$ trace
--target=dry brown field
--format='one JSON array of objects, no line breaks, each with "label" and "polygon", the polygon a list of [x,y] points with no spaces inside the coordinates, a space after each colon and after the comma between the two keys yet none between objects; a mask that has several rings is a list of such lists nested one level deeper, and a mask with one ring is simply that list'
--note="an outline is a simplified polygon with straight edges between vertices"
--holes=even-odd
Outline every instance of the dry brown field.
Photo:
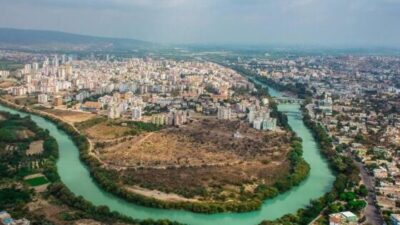
[{"label": "dry brown field", "polygon": [[106,121],[104,121],[89,128],[84,130],[84,133],[89,137],[95,140],[106,140],[118,138],[124,136],[126,132],[127,132],[131,129],[130,128],[117,125],[109,123]]},{"label": "dry brown field", "polygon": [[28,155],[32,155],[39,154],[43,152],[43,143],[44,141],[42,140],[38,140],[40,141],[35,141],[30,143],[29,147],[26,153]]},{"label": "dry brown field", "polygon": [[[121,177],[121,184],[127,187],[127,190],[163,200],[170,200],[183,198],[195,200],[213,200],[227,196],[231,199],[240,198],[241,187],[251,192],[258,184],[271,185],[289,173],[289,163],[286,156],[290,148],[290,134],[282,131],[278,132],[259,131],[252,128],[245,122],[235,121],[219,121],[215,119],[199,119],[180,127],[168,127],[159,131],[143,133],[129,138],[122,138],[109,141],[112,137],[116,138],[119,134],[124,133],[124,127],[111,125],[106,122],[102,122],[85,129],[85,133],[97,142],[109,143],[101,146],[96,145],[96,154],[107,167],[120,169]],[[233,134],[238,131],[242,138],[235,138]]]},{"label": "dry brown field", "polygon": [[8,88],[13,86],[17,83],[15,81],[7,80],[3,81],[1,81],[0,84],[0,88]]},{"label": "dry brown field", "polygon": [[41,109],[41,110],[54,115],[58,117],[67,122],[72,123],[80,122],[88,120],[95,117],[96,115],[91,113],[74,111],[69,110],[55,109]]}]

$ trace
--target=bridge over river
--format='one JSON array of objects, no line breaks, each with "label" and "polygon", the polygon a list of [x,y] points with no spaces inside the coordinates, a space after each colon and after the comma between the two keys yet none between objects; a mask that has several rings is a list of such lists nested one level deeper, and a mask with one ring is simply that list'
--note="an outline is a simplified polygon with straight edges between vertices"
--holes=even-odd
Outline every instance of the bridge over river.
[{"label": "bridge over river", "polygon": [[288,97],[280,96],[282,97],[275,97],[273,98],[275,102],[277,102],[279,104],[302,104],[304,101],[304,99],[303,99]]}]

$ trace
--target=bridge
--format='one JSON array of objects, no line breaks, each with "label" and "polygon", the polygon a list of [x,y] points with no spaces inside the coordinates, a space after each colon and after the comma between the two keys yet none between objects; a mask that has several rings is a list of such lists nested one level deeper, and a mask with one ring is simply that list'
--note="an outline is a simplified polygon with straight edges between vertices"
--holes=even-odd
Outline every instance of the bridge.
[{"label": "bridge", "polygon": [[304,101],[304,99],[295,98],[287,97],[273,97],[274,101],[280,104],[302,104]]}]

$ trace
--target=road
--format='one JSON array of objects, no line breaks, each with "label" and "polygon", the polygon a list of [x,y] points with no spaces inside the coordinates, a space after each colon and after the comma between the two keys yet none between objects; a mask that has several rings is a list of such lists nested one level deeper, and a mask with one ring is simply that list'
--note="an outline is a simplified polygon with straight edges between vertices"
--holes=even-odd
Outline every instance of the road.
[{"label": "road", "polygon": [[[356,161],[354,156],[353,155],[349,153],[348,156],[352,158],[354,162],[359,169],[362,180],[366,187],[368,191],[367,202],[368,203],[364,211],[365,216],[367,220],[362,224],[383,225],[384,221],[378,208],[376,204],[375,184],[375,180],[373,176],[369,175],[367,170],[361,162]],[[306,107],[311,118],[314,118],[315,116],[313,109],[313,104],[307,104]]]},{"label": "road", "polygon": [[360,171],[361,177],[363,181],[363,182],[367,188],[368,192],[367,200],[368,204],[366,208],[365,209],[364,213],[366,217],[366,221],[363,223],[366,224],[380,225],[384,224],[380,211],[377,207],[375,201],[376,203],[375,184],[375,178],[370,175],[369,175],[367,170],[362,163],[357,161],[353,159]]}]

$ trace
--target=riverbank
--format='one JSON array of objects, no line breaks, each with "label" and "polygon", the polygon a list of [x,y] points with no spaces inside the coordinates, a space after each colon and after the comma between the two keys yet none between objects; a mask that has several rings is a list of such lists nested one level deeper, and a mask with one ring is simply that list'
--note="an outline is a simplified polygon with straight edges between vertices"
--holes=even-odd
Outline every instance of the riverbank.
[{"label": "riverbank", "polygon": [[[111,212],[107,206],[96,206],[82,198],[75,195],[61,182],[56,166],[56,161],[58,158],[58,147],[53,147],[48,151],[52,150],[51,155],[53,160],[49,160],[45,171],[43,172],[52,183],[48,186],[47,191],[53,196],[60,200],[68,206],[76,209],[81,210],[91,216],[91,218],[101,221],[108,221],[112,220],[116,222],[118,221],[127,223],[144,225],[153,224],[162,225],[166,224],[171,225],[180,225],[180,223],[167,220],[143,220],[134,219],[128,216],[125,216],[116,212]],[[78,130],[71,125],[48,113],[24,107],[12,103],[0,98],[0,111],[6,111],[12,113],[8,110],[1,110],[2,105],[25,113],[19,114],[23,116],[27,114],[37,115],[55,123],[58,129],[62,129],[70,134],[74,133],[76,136]],[[55,143],[57,143],[55,139],[51,138]]]},{"label": "riverbank", "polygon": [[60,159],[57,164],[62,182],[76,195],[80,195],[95,205],[107,205],[113,211],[117,211],[124,215],[128,215],[136,219],[144,220],[149,218],[156,219],[167,219],[193,225],[215,224],[226,225],[255,225],[266,219],[275,219],[281,217],[286,214],[295,212],[300,208],[306,207],[311,199],[315,199],[330,190],[333,179],[328,167],[320,155],[315,142],[311,134],[305,127],[299,116],[299,108],[295,105],[284,105],[278,107],[280,111],[285,112],[288,116],[288,121],[293,130],[303,141],[304,155],[304,159],[310,164],[311,168],[308,178],[298,186],[270,200],[264,201],[260,210],[247,213],[227,213],[208,215],[197,214],[185,211],[157,209],[137,206],[107,193],[96,186],[90,176],[89,172],[79,160],[78,150],[69,139],[68,136],[43,119],[33,116],[36,122],[50,130],[52,136],[55,136],[60,145]]},{"label": "riverbank", "polygon": [[320,150],[329,164],[330,168],[335,172],[335,181],[331,191],[327,193],[323,196],[317,199],[312,200],[310,205],[303,210],[299,210],[296,214],[286,216],[277,220],[271,221],[265,221],[261,224],[264,225],[292,223],[304,225],[309,224],[315,218],[320,215],[325,213],[326,208],[330,207],[346,190],[352,190],[359,183],[359,172],[356,166],[352,160],[339,154],[334,147],[331,140],[324,127],[312,120],[307,104],[310,103],[312,94],[302,85],[283,85],[271,79],[253,74],[250,79],[259,84],[271,86],[281,91],[286,91],[300,97],[307,98],[307,101],[300,107],[303,115],[302,121],[311,132],[313,136],[317,141]]},{"label": "riverbank", "polygon": [[[105,190],[131,202],[145,206],[166,209],[182,209],[200,213],[243,212],[259,210],[264,200],[272,198],[279,194],[287,191],[293,187],[299,185],[308,175],[310,168],[306,161],[302,157],[302,150],[301,139],[292,138],[291,149],[288,155],[288,159],[290,163],[290,174],[279,180],[271,186],[261,185],[255,188],[254,193],[246,193],[245,197],[249,200],[241,201],[211,202],[189,201],[168,201],[131,191],[124,186],[118,184],[121,182],[117,179],[119,176],[118,171],[104,168],[101,161],[95,155],[91,153],[91,147],[90,140],[71,124],[64,121],[60,118],[49,113],[25,107],[22,107],[2,99],[1,102],[15,108],[44,117],[56,123],[58,127],[62,129],[70,135],[72,139],[78,147],[80,153],[80,157],[88,167],[92,178]],[[274,112],[278,111],[275,107]]]}]

